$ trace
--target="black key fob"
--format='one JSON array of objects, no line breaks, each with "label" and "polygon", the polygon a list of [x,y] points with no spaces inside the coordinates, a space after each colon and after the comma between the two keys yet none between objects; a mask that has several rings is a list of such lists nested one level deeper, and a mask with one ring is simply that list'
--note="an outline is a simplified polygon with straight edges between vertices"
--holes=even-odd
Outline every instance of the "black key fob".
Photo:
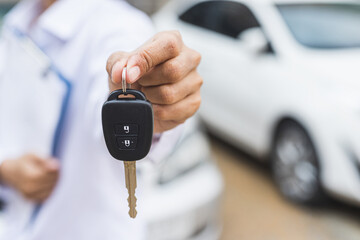
[{"label": "black key fob", "polygon": [[[145,95],[140,91],[132,89],[129,89],[124,92],[120,90],[113,91],[109,96],[102,108],[102,119],[103,131],[107,148],[112,156],[118,160],[129,161],[134,161],[146,157],[151,147],[153,132],[153,112],[151,103],[147,101]],[[118,96],[124,96],[121,98]]]}]

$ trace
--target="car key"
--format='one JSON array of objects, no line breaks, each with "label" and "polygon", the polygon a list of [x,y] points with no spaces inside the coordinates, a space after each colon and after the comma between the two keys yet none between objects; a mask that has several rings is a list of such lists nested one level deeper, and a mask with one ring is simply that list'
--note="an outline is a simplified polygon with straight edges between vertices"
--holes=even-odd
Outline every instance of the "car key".
[{"label": "car key", "polygon": [[129,195],[128,200],[130,217],[135,218],[137,214],[136,207],[136,203],[135,190],[137,186],[136,179],[136,161],[146,157],[151,147],[153,132],[153,112],[151,103],[147,101],[145,95],[140,91],[132,89],[127,89],[126,78],[126,68],[124,68],[122,76],[122,90],[116,90],[111,93],[102,108],[102,119],[103,131],[107,148],[112,156],[117,159],[124,161],[125,177],[126,186]]}]

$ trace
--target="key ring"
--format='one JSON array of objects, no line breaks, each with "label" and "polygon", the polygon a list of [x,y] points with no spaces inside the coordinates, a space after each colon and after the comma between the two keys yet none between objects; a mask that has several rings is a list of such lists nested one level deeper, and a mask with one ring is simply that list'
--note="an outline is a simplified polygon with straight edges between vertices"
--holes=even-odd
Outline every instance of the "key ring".
[{"label": "key ring", "polygon": [[129,89],[131,88],[131,84],[128,84],[126,81],[127,71],[127,67],[124,67],[122,73],[122,89],[125,94],[128,87]]}]

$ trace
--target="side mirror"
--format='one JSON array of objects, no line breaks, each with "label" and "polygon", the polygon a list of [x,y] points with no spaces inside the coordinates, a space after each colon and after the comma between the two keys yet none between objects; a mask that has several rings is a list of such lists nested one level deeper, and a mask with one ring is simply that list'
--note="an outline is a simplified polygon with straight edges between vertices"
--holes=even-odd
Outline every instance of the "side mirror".
[{"label": "side mirror", "polygon": [[254,27],[256,28],[251,28],[246,30],[239,34],[238,39],[241,43],[249,52],[257,54],[262,52],[265,51],[268,45],[268,41],[265,36],[263,32],[259,27]]}]

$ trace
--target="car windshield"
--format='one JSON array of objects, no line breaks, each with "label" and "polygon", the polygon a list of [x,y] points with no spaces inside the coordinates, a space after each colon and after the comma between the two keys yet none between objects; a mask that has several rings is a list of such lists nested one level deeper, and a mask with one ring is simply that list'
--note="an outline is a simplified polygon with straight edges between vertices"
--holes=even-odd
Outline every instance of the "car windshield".
[{"label": "car windshield", "polygon": [[296,40],[307,47],[316,48],[323,48],[327,49],[334,48],[360,48],[360,4],[330,3],[328,4],[281,4],[277,6],[281,14],[291,31]]}]

